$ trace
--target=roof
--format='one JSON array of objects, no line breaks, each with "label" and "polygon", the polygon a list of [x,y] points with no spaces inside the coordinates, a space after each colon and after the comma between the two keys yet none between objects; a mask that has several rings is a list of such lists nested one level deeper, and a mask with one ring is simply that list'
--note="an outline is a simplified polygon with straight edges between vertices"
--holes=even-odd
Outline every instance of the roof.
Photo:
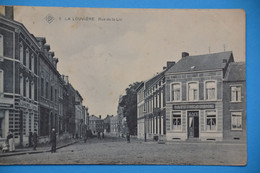
[{"label": "roof", "polygon": [[208,70],[217,69],[221,69],[225,68],[226,64],[227,63],[222,63],[224,62],[224,58],[228,63],[229,61],[233,62],[233,56],[232,51],[227,51],[225,52],[216,53],[210,54],[201,55],[191,56],[187,56],[182,58],[172,67],[166,72],[169,73],[175,73],[182,72],[197,71]]},{"label": "roof", "polygon": [[230,63],[229,70],[228,68],[227,74],[225,78],[225,81],[237,81],[246,80],[246,69],[245,62],[232,62],[234,63]]},{"label": "roof", "polygon": [[144,84],[143,80],[136,89],[137,93],[142,87],[143,89]]},{"label": "roof", "polygon": [[93,121],[98,120],[102,120],[100,119],[94,115],[91,116],[89,116],[89,120],[91,121],[92,120]]}]

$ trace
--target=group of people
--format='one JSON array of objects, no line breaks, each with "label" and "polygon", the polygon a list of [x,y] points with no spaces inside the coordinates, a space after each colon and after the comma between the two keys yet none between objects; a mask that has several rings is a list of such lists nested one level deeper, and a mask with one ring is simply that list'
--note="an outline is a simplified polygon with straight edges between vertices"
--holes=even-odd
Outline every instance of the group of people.
[{"label": "group of people", "polygon": [[15,147],[14,136],[12,132],[8,132],[8,134],[5,142],[3,143],[2,150],[4,152],[10,151],[11,152],[15,151]]}]

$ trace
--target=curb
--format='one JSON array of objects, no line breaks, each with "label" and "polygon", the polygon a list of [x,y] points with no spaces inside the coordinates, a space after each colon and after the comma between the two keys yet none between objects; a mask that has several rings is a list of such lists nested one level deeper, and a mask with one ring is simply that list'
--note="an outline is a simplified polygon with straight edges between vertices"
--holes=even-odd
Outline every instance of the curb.
[{"label": "curb", "polygon": [[[0,153],[0,157],[5,157],[19,155],[31,154],[35,154],[44,153],[51,152],[51,150],[49,149],[45,150],[31,151],[22,152],[12,153],[3,154],[2,156]],[[56,147],[56,150],[72,145],[77,143],[80,141],[76,141],[74,142],[60,146]]]}]

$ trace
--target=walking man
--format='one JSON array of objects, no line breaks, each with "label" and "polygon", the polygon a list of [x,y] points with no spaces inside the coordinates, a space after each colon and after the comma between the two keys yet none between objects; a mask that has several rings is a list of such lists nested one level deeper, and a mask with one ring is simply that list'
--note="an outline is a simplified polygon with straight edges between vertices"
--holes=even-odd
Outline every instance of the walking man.
[{"label": "walking man", "polygon": [[52,143],[51,151],[52,153],[56,152],[56,132],[54,128],[53,128],[51,132],[51,145]]},{"label": "walking man", "polygon": [[37,133],[35,131],[33,134],[33,138],[32,136],[33,140],[32,139],[33,146],[33,150],[36,150],[37,144]]}]

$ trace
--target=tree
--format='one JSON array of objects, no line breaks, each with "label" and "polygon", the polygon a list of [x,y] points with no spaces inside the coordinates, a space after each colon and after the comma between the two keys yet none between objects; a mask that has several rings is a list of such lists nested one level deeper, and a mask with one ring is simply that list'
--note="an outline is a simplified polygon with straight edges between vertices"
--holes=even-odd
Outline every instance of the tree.
[{"label": "tree", "polygon": [[131,83],[127,89],[126,87],[126,95],[124,95],[122,101],[119,103],[121,107],[125,108],[123,109],[124,117],[126,117],[127,125],[130,135],[137,135],[137,95],[136,90],[137,88],[140,84],[140,82],[136,82],[132,84]]}]

